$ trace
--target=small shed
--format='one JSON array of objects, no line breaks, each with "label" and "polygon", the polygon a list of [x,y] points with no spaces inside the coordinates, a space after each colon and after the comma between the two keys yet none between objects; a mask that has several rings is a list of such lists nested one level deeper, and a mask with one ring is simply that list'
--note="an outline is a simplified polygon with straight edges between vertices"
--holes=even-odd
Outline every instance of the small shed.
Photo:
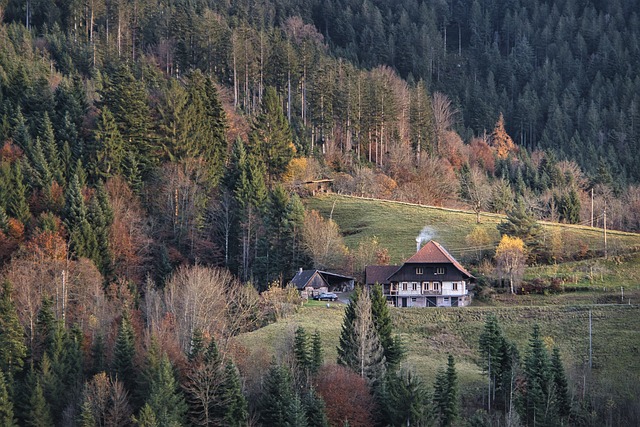
[{"label": "small shed", "polygon": [[355,278],[338,274],[315,269],[309,270],[300,269],[291,282],[298,290],[303,298],[310,298],[323,292],[336,291],[349,291],[354,288]]}]

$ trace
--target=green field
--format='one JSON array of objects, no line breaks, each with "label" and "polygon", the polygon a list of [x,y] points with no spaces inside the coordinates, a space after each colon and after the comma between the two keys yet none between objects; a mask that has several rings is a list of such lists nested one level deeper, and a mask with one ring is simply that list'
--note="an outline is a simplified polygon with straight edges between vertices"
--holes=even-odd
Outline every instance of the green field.
[{"label": "green field", "polygon": [[[476,251],[470,250],[465,238],[476,227],[483,227],[496,245],[500,237],[496,227],[506,216],[495,214],[481,214],[481,224],[477,225],[475,213],[467,211],[428,207],[396,202],[365,199],[336,195],[326,195],[305,200],[306,208],[318,210],[324,217],[332,216],[339,226],[344,236],[346,245],[351,248],[356,247],[362,238],[376,236],[382,246],[388,249],[392,263],[401,263],[416,251],[416,237],[426,225],[434,231],[433,238],[440,243],[453,255],[464,263],[475,257]],[[559,233],[563,253],[574,255],[579,252],[595,258],[576,262],[559,263],[555,265],[529,268],[525,272],[525,279],[559,277],[565,281],[567,286],[589,286],[598,291],[612,292],[622,286],[632,290],[640,290],[640,255],[634,252],[640,250],[640,234],[608,230],[607,238],[609,258],[605,260],[600,256],[604,247],[603,230],[590,227],[542,222],[545,237]]]},{"label": "green field", "polygon": [[[591,307],[582,305],[576,306],[489,307],[410,309],[391,309],[396,332],[401,336],[408,350],[405,365],[420,374],[423,378],[432,379],[437,369],[444,366],[448,352],[455,355],[462,391],[470,396],[477,394],[485,384],[479,364],[478,337],[482,330],[486,316],[490,312],[496,315],[507,337],[516,342],[520,350],[524,354],[533,324],[538,323],[546,343],[559,348],[569,376],[575,380],[586,368],[588,360],[588,316],[591,309],[593,322],[593,375],[601,380],[632,383],[640,381],[640,307],[636,305],[600,305]],[[344,305],[332,303],[328,309],[325,304],[314,303],[306,305],[293,315],[253,332],[241,335],[236,340],[251,352],[269,349],[270,355],[279,356],[286,352],[286,346],[291,344],[294,331],[300,325],[310,332],[318,329],[324,343],[326,363],[334,363],[337,356],[336,350],[342,322]]]},{"label": "green field", "polygon": [[[581,251],[588,259],[527,268],[525,278],[561,279],[563,288],[572,288],[574,292],[563,292],[546,295],[519,295],[497,294],[491,300],[475,301],[467,308],[391,309],[395,328],[407,347],[406,365],[430,383],[438,369],[444,366],[449,352],[455,356],[462,394],[479,405],[477,400],[486,385],[479,362],[478,341],[487,313],[495,313],[507,337],[516,342],[524,356],[533,324],[538,323],[547,346],[559,348],[574,393],[581,393],[582,384],[593,387],[606,396],[621,396],[632,401],[640,377],[640,235],[621,232],[608,232],[609,257],[605,260],[597,253],[602,250],[602,230],[586,227],[542,223],[546,233],[560,233],[565,252],[572,253]],[[331,216],[339,225],[349,247],[354,249],[362,238],[376,236],[384,247],[388,248],[393,263],[399,263],[416,252],[415,238],[423,227],[428,226],[435,232],[433,237],[464,262],[467,255],[465,237],[477,225],[474,213],[391,202],[369,200],[333,195],[306,199],[307,209],[317,209],[325,218]],[[253,332],[238,336],[237,340],[249,353],[258,355],[268,349],[269,356],[281,357],[291,346],[295,329],[300,326],[311,332],[317,329],[323,338],[326,362],[335,363],[344,308],[343,304],[310,302],[293,315]],[[483,214],[480,225],[498,241],[496,225],[505,218],[499,215]],[[589,311],[593,317],[593,369],[588,371],[589,339]],[[620,286],[625,288],[624,304],[620,298]]]}]

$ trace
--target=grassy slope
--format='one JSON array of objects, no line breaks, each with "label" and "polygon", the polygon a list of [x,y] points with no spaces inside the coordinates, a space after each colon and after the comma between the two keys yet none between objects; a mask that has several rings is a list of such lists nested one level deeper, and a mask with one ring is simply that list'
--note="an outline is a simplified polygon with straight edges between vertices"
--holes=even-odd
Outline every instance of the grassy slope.
[{"label": "grassy slope", "polygon": [[[391,309],[396,330],[407,346],[408,353],[406,363],[430,383],[438,368],[443,367],[449,352],[455,355],[463,392],[475,395],[483,387],[484,382],[478,362],[477,342],[487,313],[495,313],[507,336],[518,344],[521,354],[526,351],[527,341],[534,323],[540,324],[545,341],[558,347],[569,371],[576,371],[585,366],[588,356],[588,306],[535,306],[531,307],[474,307],[459,309]],[[602,305],[593,307],[593,358],[594,374],[601,378],[623,378],[633,382],[640,381],[640,307],[636,305]],[[285,345],[292,342],[293,332],[298,325],[311,332],[318,329],[324,342],[326,362],[334,362],[343,315],[344,305],[332,303],[329,309],[323,304],[306,305],[295,314],[259,330],[238,337],[238,341],[251,351],[261,351],[266,348],[273,355],[281,352]]]},{"label": "grassy slope", "polygon": [[[455,354],[463,392],[469,396],[478,395],[485,383],[478,363],[477,342],[487,312],[495,312],[507,336],[516,342],[521,352],[525,353],[528,339],[533,323],[540,323],[545,340],[560,349],[565,365],[576,383],[579,371],[585,367],[588,355],[588,310],[593,310],[593,337],[594,375],[602,381],[610,381],[612,389],[625,390],[623,385],[640,381],[640,306],[636,305],[583,305],[592,302],[616,302],[615,295],[600,292],[605,287],[619,293],[619,286],[635,289],[634,298],[640,298],[640,253],[621,257],[612,257],[608,260],[597,259],[531,268],[526,271],[527,277],[562,276],[599,292],[564,294],[548,296],[505,296],[500,300],[459,309],[392,309],[394,325],[408,347],[407,364],[430,381],[437,369],[444,366],[448,352]],[[347,245],[354,248],[363,237],[375,235],[390,252],[392,262],[399,263],[415,252],[415,237],[425,225],[432,227],[437,234],[434,238],[449,248],[454,255],[463,258],[465,254],[454,249],[466,247],[465,237],[476,225],[473,213],[422,207],[398,203],[366,200],[333,195],[306,200],[307,207],[318,210],[327,218],[331,213],[345,235]],[[298,325],[310,331],[319,330],[325,345],[326,361],[335,362],[344,306],[332,303],[330,309],[323,304],[311,303],[292,316],[254,332],[238,337],[238,341],[252,352],[267,351],[274,355],[292,342],[293,332]],[[602,231],[585,227],[545,224],[546,229],[560,231],[565,247],[570,250],[581,243],[594,251],[602,249]],[[640,235],[612,231],[609,235],[609,247],[618,250],[640,245]],[[482,215],[482,225],[498,240],[495,227],[504,217],[496,215]]]},{"label": "grassy slope", "polygon": [[[504,220],[504,216],[493,214],[481,214],[481,225],[476,224],[475,212],[426,207],[395,202],[370,200],[336,195],[328,195],[305,200],[307,208],[317,210],[325,217],[332,216],[345,236],[345,244],[354,248],[363,237],[376,236],[383,247],[388,248],[392,263],[400,263],[416,251],[415,238],[426,225],[435,231],[434,239],[441,243],[462,262],[474,255],[464,238],[476,227],[484,228],[496,244],[499,238],[496,225]],[[526,273],[527,278],[539,276],[551,277],[558,276],[566,279],[568,284],[579,284],[611,289],[621,286],[640,289],[640,256],[632,255],[624,257],[613,257],[609,260],[597,259],[528,269]],[[545,236],[559,232],[564,252],[571,253],[586,251],[598,252],[603,250],[603,230],[595,228],[542,222]],[[608,231],[608,247],[611,254],[627,252],[632,248],[640,248],[640,234]]]}]

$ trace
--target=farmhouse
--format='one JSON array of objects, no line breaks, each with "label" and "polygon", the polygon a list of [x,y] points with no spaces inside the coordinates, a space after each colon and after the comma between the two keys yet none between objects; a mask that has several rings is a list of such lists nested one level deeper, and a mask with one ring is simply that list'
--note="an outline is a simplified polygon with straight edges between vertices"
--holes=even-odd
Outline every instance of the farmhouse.
[{"label": "farmhouse", "polygon": [[353,277],[345,276],[315,269],[309,270],[303,270],[301,267],[298,272],[291,281],[291,282],[298,290],[303,298],[309,298],[322,293],[332,291],[347,291],[353,289],[355,280]]},{"label": "farmhouse", "polygon": [[471,303],[467,285],[475,278],[465,268],[438,243],[430,240],[402,265],[388,266],[365,266],[365,281],[368,286],[379,284],[383,286],[383,291],[389,304],[398,307],[438,307],[465,306]]}]

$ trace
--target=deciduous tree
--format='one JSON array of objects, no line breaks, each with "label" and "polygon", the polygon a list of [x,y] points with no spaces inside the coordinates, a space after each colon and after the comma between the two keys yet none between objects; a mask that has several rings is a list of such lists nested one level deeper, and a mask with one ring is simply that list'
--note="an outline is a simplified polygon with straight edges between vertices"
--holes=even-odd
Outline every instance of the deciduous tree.
[{"label": "deciduous tree", "polygon": [[514,286],[518,284],[522,276],[524,269],[526,257],[524,243],[519,237],[511,237],[504,234],[496,250],[495,258],[500,272],[507,275],[509,279],[510,289],[511,293],[514,294],[515,290]]}]

